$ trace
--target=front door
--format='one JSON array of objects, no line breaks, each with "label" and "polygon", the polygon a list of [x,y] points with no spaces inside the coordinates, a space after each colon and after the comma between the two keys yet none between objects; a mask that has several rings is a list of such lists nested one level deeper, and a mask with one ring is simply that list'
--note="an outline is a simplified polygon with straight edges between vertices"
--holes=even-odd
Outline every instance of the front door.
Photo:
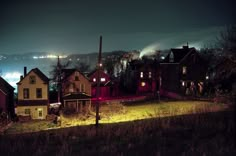
[{"label": "front door", "polygon": [[42,108],[39,108],[38,111],[38,119],[43,119],[43,112]]}]

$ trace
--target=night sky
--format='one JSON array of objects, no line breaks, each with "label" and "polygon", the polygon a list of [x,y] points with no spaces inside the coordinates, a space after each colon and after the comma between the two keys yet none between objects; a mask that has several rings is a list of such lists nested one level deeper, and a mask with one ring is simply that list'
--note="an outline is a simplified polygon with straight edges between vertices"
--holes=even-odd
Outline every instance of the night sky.
[{"label": "night sky", "polygon": [[99,35],[103,35],[103,51],[124,50],[141,50],[146,47],[153,44],[158,44],[160,49],[171,48],[180,46],[189,42],[190,46],[195,46],[197,47],[206,45],[216,38],[216,36],[226,25],[235,24],[236,17],[235,0],[142,0],[123,0],[96,0],[92,1],[86,0],[18,0],[2,0],[0,3],[0,54],[13,53],[38,52],[69,53],[85,53],[98,51]]}]

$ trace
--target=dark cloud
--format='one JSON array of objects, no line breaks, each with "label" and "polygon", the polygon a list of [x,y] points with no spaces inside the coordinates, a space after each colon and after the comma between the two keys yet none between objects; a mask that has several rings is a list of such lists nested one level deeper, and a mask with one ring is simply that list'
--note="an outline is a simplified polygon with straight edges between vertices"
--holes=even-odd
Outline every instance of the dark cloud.
[{"label": "dark cloud", "polygon": [[[2,2],[0,6],[0,15],[1,19],[0,32],[0,53],[12,53],[34,51],[48,51],[52,50],[56,51],[75,52],[88,52],[97,51],[98,38],[101,33],[104,37],[104,51],[120,49],[133,49],[140,48],[156,41],[166,41],[166,47],[171,47],[187,40],[190,42],[203,42],[215,37],[215,32],[224,26],[235,23],[235,17],[234,0],[181,0],[177,1],[173,0],[165,0],[127,1],[121,0],[117,1],[105,0],[93,1],[67,0],[43,0],[35,1],[29,0],[13,1],[10,0]],[[209,33],[204,30],[214,29],[214,33]]]}]

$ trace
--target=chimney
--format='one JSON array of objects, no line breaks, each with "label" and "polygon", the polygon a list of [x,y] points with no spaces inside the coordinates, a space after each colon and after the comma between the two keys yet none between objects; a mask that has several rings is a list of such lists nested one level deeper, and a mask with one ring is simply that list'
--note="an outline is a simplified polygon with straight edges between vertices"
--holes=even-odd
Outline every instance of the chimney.
[{"label": "chimney", "polygon": [[24,70],[24,78],[26,76],[27,72],[27,67],[25,65]]},{"label": "chimney", "polygon": [[21,81],[23,79],[23,75],[21,75],[20,78]]}]

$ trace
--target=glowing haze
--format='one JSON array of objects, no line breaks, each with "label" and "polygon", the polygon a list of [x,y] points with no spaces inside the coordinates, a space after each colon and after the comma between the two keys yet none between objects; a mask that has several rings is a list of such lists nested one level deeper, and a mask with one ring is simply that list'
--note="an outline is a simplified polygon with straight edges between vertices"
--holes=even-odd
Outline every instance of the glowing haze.
[{"label": "glowing haze", "polygon": [[160,44],[158,43],[154,43],[152,44],[151,44],[147,46],[143,49],[142,49],[140,53],[139,58],[141,58],[146,55],[147,56],[148,55],[152,55],[153,54],[158,50],[160,50]]}]

